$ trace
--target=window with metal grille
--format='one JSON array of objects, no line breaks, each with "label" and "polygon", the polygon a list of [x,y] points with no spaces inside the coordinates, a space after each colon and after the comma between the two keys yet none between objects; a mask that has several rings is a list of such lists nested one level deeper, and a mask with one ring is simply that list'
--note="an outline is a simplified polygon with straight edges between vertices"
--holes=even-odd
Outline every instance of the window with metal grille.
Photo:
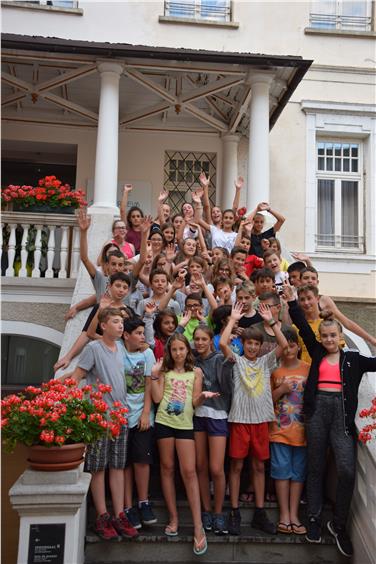
[{"label": "window with metal grille", "polygon": [[172,0],[165,0],[165,16],[169,16],[181,18],[227,22],[231,21],[231,2],[227,0],[182,0],[178,1]]},{"label": "window with metal grille", "polygon": [[168,202],[171,206],[173,214],[180,213],[182,205],[186,202],[191,202],[191,191],[196,189],[200,186],[199,181],[199,175],[203,170],[211,179],[209,190],[209,198],[212,205],[215,205],[216,183],[216,153],[191,152],[171,151],[165,151],[164,176],[164,189],[169,192],[169,197]]},{"label": "window with metal grille", "polygon": [[332,141],[326,140],[317,142],[317,164],[316,168],[317,180],[317,225],[316,246],[318,250],[347,250],[364,252],[364,238],[362,234],[362,204],[363,200],[362,187],[361,145],[357,142]]},{"label": "window with metal grille", "polygon": [[370,0],[316,0],[311,3],[310,22],[310,26],[316,29],[337,29],[344,30],[367,31],[371,30],[371,20],[372,6]]}]

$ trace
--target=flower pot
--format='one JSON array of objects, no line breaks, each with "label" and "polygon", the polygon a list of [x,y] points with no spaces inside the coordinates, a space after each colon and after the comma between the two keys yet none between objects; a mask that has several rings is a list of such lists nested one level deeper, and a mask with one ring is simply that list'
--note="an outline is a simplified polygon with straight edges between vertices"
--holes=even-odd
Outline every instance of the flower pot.
[{"label": "flower pot", "polygon": [[30,468],[34,470],[45,471],[57,471],[70,470],[78,467],[84,460],[85,443],[78,443],[76,444],[70,444],[59,447],[51,447],[36,445],[29,447],[29,456],[28,460]]},{"label": "flower pot", "polygon": [[26,207],[19,204],[14,204],[13,209],[14,211],[31,213],[60,214],[74,214],[76,208],[72,206],[58,207],[52,207],[48,205],[34,205]]}]

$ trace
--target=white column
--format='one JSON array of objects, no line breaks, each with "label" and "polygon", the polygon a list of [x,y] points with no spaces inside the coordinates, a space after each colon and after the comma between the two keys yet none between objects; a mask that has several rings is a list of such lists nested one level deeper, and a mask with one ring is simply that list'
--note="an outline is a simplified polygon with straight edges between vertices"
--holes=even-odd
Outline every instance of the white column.
[{"label": "white column", "polygon": [[269,202],[270,190],[269,184],[270,180],[269,163],[269,90],[273,77],[269,74],[259,73],[249,76],[248,81],[251,86],[250,119],[249,132],[248,178],[247,189],[247,206],[248,210],[254,209],[259,202],[264,201]]},{"label": "white column", "polygon": [[240,136],[235,134],[226,134],[222,136],[223,151],[222,174],[221,207],[223,210],[232,208],[232,204],[234,196],[234,182],[237,178],[238,174],[238,147]]},{"label": "white column", "polygon": [[104,62],[97,65],[101,80],[99,114],[97,136],[94,189],[94,202],[91,208],[92,212],[97,213],[119,213],[117,205],[118,157],[119,115],[119,82],[121,74],[123,70],[123,66],[117,63],[109,62]]}]

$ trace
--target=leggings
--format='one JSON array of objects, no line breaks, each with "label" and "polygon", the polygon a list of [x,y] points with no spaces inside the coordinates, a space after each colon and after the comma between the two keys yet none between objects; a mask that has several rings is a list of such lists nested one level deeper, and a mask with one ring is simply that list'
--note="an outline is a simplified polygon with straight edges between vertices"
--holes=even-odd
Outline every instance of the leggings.
[{"label": "leggings", "polygon": [[307,419],[306,427],[308,458],[307,492],[308,510],[308,515],[320,520],[323,501],[323,481],[326,463],[326,456],[327,446],[331,446],[335,460],[338,478],[334,516],[334,525],[340,528],[345,528],[350,507],[355,480],[356,454],[355,437],[345,434],[343,413],[342,394],[335,392],[317,392],[314,414]]}]

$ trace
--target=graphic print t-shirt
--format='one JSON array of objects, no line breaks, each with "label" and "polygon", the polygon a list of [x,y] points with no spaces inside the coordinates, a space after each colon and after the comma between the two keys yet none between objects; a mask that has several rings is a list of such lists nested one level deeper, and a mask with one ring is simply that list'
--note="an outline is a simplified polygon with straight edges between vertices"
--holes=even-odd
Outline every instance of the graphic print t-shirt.
[{"label": "graphic print t-shirt", "polygon": [[174,371],[168,371],[164,377],[164,394],[162,400],[159,405],[156,417],[156,422],[176,429],[185,430],[193,429],[193,409],[192,400],[195,375],[193,371],[183,373],[179,373]]},{"label": "graphic print t-shirt", "polygon": [[[128,424],[129,428],[136,427],[143,410],[144,404],[145,382],[145,377],[150,377],[152,368],[155,363],[155,358],[153,353],[149,348],[142,352],[130,352],[124,349],[124,373],[127,392],[127,399],[129,411],[128,414]],[[151,408],[150,415],[150,424],[153,425],[154,419],[154,414]]]}]

